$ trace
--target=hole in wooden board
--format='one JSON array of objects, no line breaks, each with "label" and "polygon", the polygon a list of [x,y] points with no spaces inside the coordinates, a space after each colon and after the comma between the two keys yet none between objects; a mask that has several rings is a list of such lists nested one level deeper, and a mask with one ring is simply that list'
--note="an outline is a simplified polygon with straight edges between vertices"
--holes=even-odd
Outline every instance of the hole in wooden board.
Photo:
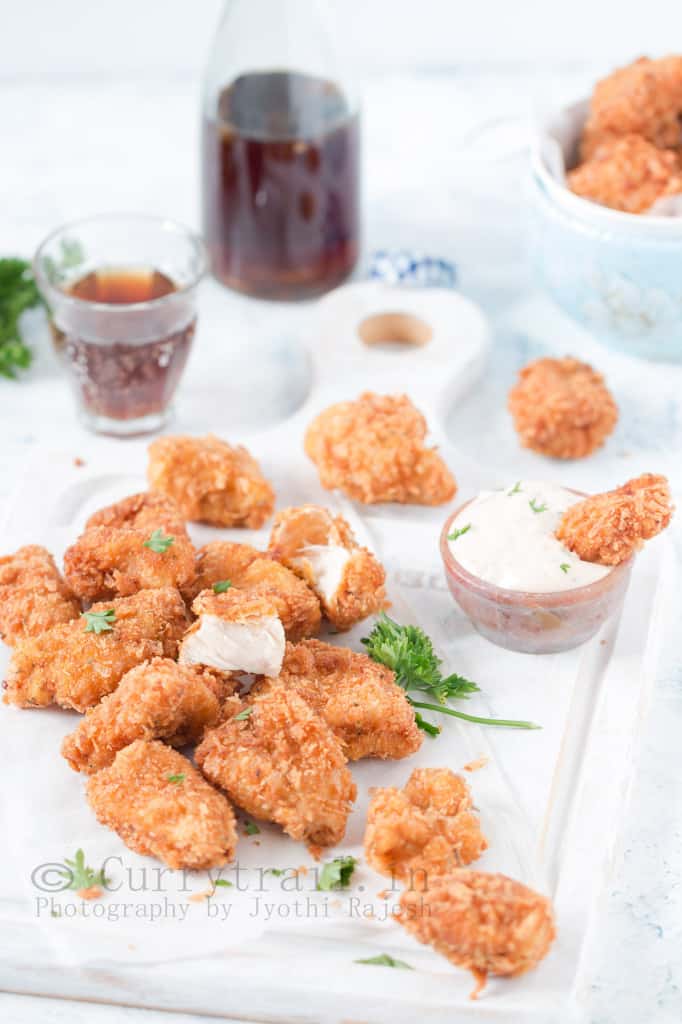
[{"label": "hole in wooden board", "polygon": [[383,312],[370,315],[360,322],[357,329],[359,337],[367,345],[394,350],[406,350],[412,347],[423,347],[433,338],[433,330],[427,322],[413,314],[404,312]]}]

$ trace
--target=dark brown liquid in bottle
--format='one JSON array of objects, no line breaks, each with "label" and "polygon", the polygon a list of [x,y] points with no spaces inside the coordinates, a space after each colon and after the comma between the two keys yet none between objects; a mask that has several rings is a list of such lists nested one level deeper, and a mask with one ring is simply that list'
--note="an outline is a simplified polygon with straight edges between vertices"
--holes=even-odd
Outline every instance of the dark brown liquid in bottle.
[{"label": "dark brown liquid in bottle", "polygon": [[358,257],[359,213],[359,117],[350,113],[344,98],[333,83],[304,74],[274,71],[243,75],[219,95],[217,120],[205,119],[203,127],[203,221],[213,272],[225,285],[259,297],[279,299],[305,298],[323,293],[341,282],[352,270]]}]

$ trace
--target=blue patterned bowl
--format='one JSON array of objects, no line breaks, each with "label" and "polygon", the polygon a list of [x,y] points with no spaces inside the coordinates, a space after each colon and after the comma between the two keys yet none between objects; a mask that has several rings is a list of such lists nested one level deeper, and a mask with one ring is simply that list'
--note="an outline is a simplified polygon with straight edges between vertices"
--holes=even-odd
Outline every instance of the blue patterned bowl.
[{"label": "blue patterned bowl", "polygon": [[574,195],[550,173],[541,155],[539,151],[533,157],[531,175],[531,246],[533,261],[542,284],[565,311],[606,345],[627,353],[653,360],[682,362],[682,218],[636,215],[612,210]]}]

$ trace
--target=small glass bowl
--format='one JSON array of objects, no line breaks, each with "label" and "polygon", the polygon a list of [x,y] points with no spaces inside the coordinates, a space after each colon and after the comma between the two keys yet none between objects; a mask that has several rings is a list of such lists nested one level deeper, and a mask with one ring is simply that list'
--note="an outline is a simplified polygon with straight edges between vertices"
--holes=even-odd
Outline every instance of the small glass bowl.
[{"label": "small glass bowl", "polygon": [[[469,573],[453,556],[447,539],[454,521],[471,502],[466,502],[447,519],[441,534],[440,547],[448,586],[453,597],[478,632],[494,644],[513,651],[535,654],[557,653],[575,648],[594,636],[606,620],[618,610],[628,587],[634,557],[614,567],[605,577],[591,584],[560,592],[535,593],[501,588]],[[580,492],[574,491],[578,498],[587,497]]]}]

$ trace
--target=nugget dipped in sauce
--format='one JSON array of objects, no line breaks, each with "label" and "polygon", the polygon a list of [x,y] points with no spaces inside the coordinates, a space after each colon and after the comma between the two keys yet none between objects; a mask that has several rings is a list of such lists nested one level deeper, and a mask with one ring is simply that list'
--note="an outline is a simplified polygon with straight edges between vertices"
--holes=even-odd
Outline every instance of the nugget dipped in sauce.
[{"label": "nugget dipped in sauce", "polygon": [[54,626],[71,621],[80,615],[80,602],[62,577],[51,554],[43,546],[29,545],[21,548],[11,555],[0,557],[0,639],[10,646],[14,646],[20,642],[40,635]]},{"label": "nugget dipped in sauce", "polygon": [[530,363],[520,371],[519,378],[509,394],[508,406],[522,446],[551,457],[563,459],[575,459],[587,456],[600,447],[612,432],[618,419],[618,408],[602,377],[587,364],[570,357],[560,358],[545,357]]},{"label": "nugget dipped in sauce", "polygon": [[340,402],[326,409],[315,418],[306,431],[304,445],[306,453],[317,467],[322,485],[328,489],[339,488],[351,498],[363,503],[395,502],[428,505],[440,505],[450,500],[456,492],[456,483],[450,471],[436,450],[425,445],[427,426],[425,419],[406,395],[380,395],[365,391],[356,401]]}]

